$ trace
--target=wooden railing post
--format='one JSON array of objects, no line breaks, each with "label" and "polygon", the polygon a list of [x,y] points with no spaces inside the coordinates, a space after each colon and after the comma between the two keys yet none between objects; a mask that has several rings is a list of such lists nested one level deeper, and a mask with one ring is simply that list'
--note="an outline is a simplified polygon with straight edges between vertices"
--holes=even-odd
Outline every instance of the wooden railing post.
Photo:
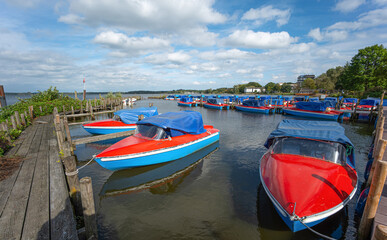
[{"label": "wooden railing post", "polygon": [[86,239],[88,239],[92,238],[97,239],[98,237],[97,227],[96,222],[95,207],[93,193],[92,186],[92,182],[90,177],[85,177],[80,180],[81,194],[82,203],[83,209],[83,213],[85,225],[86,233]]},{"label": "wooden railing post", "polygon": [[359,227],[359,233],[358,238],[361,240],[369,239],[370,234],[373,221],[375,217],[378,205],[387,175],[387,162],[375,159],[376,163],[375,171],[373,177],[366,203],[362,217]]},{"label": "wooden railing post", "polygon": [[374,158],[370,171],[368,179],[366,185],[367,187],[370,186],[376,166],[377,161],[382,160],[384,155],[387,144],[387,140],[381,139],[378,140],[377,148],[374,148],[374,150],[373,154]]},{"label": "wooden railing post", "polygon": [[21,114],[21,123],[23,126],[27,126],[26,125],[25,115],[23,114]]},{"label": "wooden railing post", "polygon": [[13,115],[9,118],[11,118],[12,127],[13,129],[17,129],[16,120],[15,122],[15,118]]},{"label": "wooden railing post", "polygon": [[15,116],[16,124],[17,126],[21,126],[21,122],[19,112],[17,111],[16,110],[14,114]]}]

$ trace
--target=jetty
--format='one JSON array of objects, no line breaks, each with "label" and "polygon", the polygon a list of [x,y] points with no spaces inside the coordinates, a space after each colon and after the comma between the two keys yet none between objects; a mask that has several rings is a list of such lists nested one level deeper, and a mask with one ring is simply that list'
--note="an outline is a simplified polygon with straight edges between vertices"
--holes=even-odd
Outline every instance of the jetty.
[{"label": "jetty", "polygon": [[14,173],[4,180],[0,182],[0,239],[78,239],[75,220],[70,200],[66,181],[58,146],[57,138],[55,134],[52,115],[37,118],[30,127],[26,129],[15,143],[15,146],[5,155],[8,157],[19,157],[23,159],[20,165]]}]

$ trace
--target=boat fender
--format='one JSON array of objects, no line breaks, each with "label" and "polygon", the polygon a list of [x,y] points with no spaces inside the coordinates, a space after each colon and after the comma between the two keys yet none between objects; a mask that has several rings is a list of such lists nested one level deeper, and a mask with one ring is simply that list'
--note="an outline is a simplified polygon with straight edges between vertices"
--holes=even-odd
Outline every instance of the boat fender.
[{"label": "boat fender", "polygon": [[365,189],[361,192],[361,193],[357,201],[355,211],[356,214],[361,217],[363,214],[363,213],[366,203],[370,188],[369,187]]},{"label": "boat fender", "polygon": [[371,167],[372,169],[373,158],[371,158],[367,163],[364,173],[364,178],[367,182],[370,173]]}]

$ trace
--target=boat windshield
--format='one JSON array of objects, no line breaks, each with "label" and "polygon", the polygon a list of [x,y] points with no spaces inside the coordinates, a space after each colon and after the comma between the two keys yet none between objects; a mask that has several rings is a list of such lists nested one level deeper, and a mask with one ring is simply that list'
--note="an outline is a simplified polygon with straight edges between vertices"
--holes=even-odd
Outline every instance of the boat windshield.
[{"label": "boat windshield", "polygon": [[116,115],[114,115],[112,120],[117,121],[121,121],[120,116]]},{"label": "boat windshield", "polygon": [[134,136],[145,139],[152,140],[159,140],[164,139],[168,136],[167,135],[163,128],[152,125],[137,125],[136,129],[135,134]]},{"label": "boat windshield", "polygon": [[342,165],[346,165],[346,152],[345,148],[342,144],[335,142],[329,142],[313,140],[297,138],[282,138],[277,140],[272,149],[272,153],[277,154],[290,154],[299,155],[303,156],[316,158]]}]

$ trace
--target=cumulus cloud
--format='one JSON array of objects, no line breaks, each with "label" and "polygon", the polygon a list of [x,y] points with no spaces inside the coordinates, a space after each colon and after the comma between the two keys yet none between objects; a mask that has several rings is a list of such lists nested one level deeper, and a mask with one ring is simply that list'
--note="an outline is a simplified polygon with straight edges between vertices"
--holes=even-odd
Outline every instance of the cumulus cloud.
[{"label": "cumulus cloud", "polygon": [[337,30],[329,31],[329,30],[322,32],[321,33],[320,28],[314,28],[316,29],[312,29],[308,34],[309,37],[311,37],[317,41],[341,41],[347,39],[348,35],[348,32],[343,30]]},{"label": "cumulus cloud", "polygon": [[191,0],[187,1],[175,0],[144,0],[140,1],[134,0],[120,1],[122,0],[95,0],[91,1],[87,0],[70,0],[69,13],[58,18],[63,22],[71,24],[85,24],[91,26],[103,26],[134,30],[139,31],[162,31],[173,32],[208,24],[217,24],[225,22],[227,18],[222,14],[212,8],[214,0]]},{"label": "cumulus cloud", "polygon": [[192,46],[203,47],[212,46],[216,45],[216,39],[219,35],[219,34],[211,32],[209,32],[207,28],[202,27],[198,27],[196,28],[188,28],[183,30],[178,34],[182,36],[181,37],[179,41],[181,43],[188,46]]},{"label": "cumulus cloud", "polygon": [[287,24],[289,20],[290,16],[290,9],[283,10],[274,8],[270,4],[269,6],[265,6],[260,8],[253,9],[253,8],[248,11],[243,15],[241,19],[243,20],[247,20],[254,21],[255,25],[260,25],[265,23],[269,21],[276,21],[277,25],[277,26],[281,26]]},{"label": "cumulus cloud", "polygon": [[151,63],[157,65],[165,65],[171,63],[176,65],[180,65],[185,64],[191,59],[191,56],[190,55],[183,52],[184,51],[181,51],[177,52],[160,54],[153,54],[151,55],[146,57],[145,60],[146,62]]},{"label": "cumulus cloud", "polygon": [[360,6],[365,3],[365,0],[339,0],[334,8],[334,10],[346,13],[349,12],[350,12],[356,9]]},{"label": "cumulus cloud", "polygon": [[169,47],[169,41],[157,38],[143,37],[129,37],[123,33],[119,33],[110,31],[100,33],[94,38],[93,42],[114,50],[123,50],[131,54],[136,53],[138,54],[162,49],[165,49]]},{"label": "cumulus cloud", "polygon": [[251,30],[237,30],[234,32],[225,39],[225,44],[227,45],[245,48],[271,49],[279,48],[283,48],[288,46],[292,43],[297,41],[297,39],[292,37],[286,32],[282,31],[283,32],[277,32],[273,33],[267,32],[255,32]]}]

